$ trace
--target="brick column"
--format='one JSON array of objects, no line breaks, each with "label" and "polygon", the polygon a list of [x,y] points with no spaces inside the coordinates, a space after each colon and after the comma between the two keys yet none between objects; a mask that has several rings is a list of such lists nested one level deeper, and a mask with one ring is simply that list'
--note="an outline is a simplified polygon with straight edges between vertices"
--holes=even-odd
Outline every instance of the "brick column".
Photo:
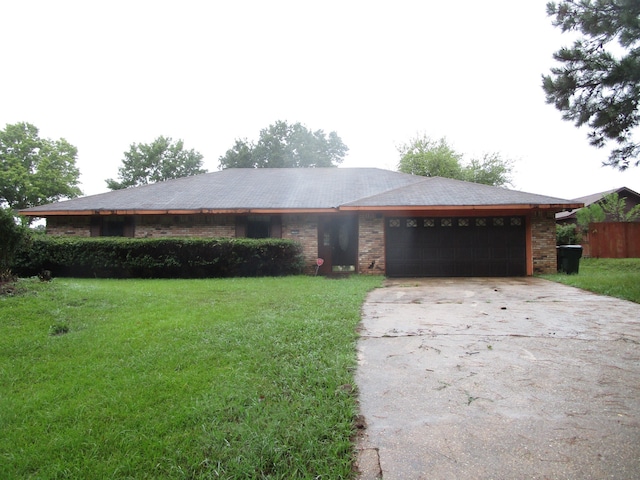
[{"label": "brick column", "polygon": [[532,214],[531,219],[532,250],[533,262],[533,274],[549,274],[556,273],[557,269],[556,236],[556,231],[555,212],[547,212],[539,211]]},{"label": "brick column", "polygon": [[384,227],[384,217],[379,214],[372,214],[366,213],[359,215],[359,233],[358,256],[358,272],[362,274],[385,274],[385,269]]}]

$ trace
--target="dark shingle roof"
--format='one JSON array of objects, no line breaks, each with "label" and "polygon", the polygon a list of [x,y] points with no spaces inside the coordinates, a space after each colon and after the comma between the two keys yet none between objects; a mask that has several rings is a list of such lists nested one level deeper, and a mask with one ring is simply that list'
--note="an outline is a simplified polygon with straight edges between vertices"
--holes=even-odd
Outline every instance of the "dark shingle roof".
[{"label": "dark shingle roof", "polygon": [[420,181],[405,187],[386,192],[350,203],[348,206],[396,206],[400,207],[429,206],[483,206],[506,205],[563,205],[571,202],[567,200],[501,188],[440,177],[419,177]]},{"label": "dark shingle roof", "polygon": [[34,216],[50,214],[81,213],[108,211],[146,212],[262,210],[307,210],[332,209],[340,207],[367,208],[390,206],[433,206],[456,205],[463,206],[486,205],[575,205],[571,201],[436,177],[429,178],[374,168],[325,168],[309,169],[287,168],[283,169],[231,169],[79,198],[23,210],[25,214]]},{"label": "dark shingle roof", "polygon": [[[597,193],[574,199],[574,202],[583,204],[586,207],[603,199],[604,196],[611,194],[616,193],[623,197],[630,195],[637,198],[640,198],[640,194],[626,187],[621,187],[616,189],[612,189],[604,192]],[[576,208],[572,210],[556,213],[556,220],[566,220],[576,218],[576,212],[581,208]]]}]

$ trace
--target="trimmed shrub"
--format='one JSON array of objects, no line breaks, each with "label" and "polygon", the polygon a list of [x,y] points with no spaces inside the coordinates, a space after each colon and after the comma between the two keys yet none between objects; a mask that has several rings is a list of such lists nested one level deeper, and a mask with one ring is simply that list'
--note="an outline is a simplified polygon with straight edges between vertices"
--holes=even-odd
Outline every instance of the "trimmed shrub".
[{"label": "trimmed shrub", "polygon": [[301,273],[303,268],[302,247],[294,241],[278,239],[232,239],[222,238],[210,239],[196,238],[140,239],[107,237],[93,238],[45,237],[33,239],[28,247],[18,252],[13,266],[15,273],[21,276],[33,276],[44,270],[51,271],[54,276],[113,278],[195,278],[249,276],[277,276]]},{"label": "trimmed shrub", "polygon": [[579,244],[581,241],[581,235],[577,225],[573,224],[568,224],[564,225],[556,224],[556,245],[566,245]]}]

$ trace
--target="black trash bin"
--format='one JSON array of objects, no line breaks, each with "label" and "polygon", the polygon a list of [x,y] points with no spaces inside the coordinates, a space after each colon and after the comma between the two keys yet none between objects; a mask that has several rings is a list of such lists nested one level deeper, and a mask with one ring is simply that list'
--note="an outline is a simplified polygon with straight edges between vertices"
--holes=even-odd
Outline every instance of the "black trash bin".
[{"label": "black trash bin", "polygon": [[562,245],[557,247],[557,259],[558,271],[568,274],[579,274],[579,264],[583,249],[581,245]]}]

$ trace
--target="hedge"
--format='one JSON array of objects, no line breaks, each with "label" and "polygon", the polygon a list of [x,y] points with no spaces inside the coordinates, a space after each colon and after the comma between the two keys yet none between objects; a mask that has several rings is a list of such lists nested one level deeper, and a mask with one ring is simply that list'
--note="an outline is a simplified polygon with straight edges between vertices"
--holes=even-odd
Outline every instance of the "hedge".
[{"label": "hedge", "polygon": [[13,273],[22,276],[34,276],[48,269],[53,276],[113,278],[194,278],[252,276],[278,276],[302,273],[304,265],[301,246],[294,241],[278,239],[181,238],[161,239],[138,239],[109,237],[91,238],[81,238],[34,236],[26,247],[18,251],[12,267]]}]

